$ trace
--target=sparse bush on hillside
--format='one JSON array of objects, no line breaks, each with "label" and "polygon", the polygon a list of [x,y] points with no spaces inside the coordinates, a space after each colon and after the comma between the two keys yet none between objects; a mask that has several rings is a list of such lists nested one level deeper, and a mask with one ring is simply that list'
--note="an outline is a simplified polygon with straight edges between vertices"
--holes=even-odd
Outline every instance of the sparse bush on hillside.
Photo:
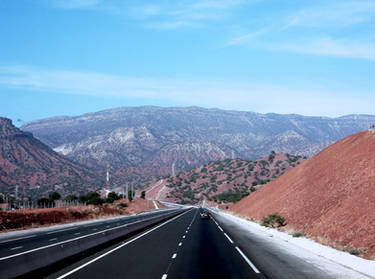
[{"label": "sparse bush on hillside", "polygon": [[217,176],[215,175],[210,178],[210,182],[215,182],[217,178]]},{"label": "sparse bush on hillside", "polygon": [[272,227],[273,228],[277,227],[284,226],[285,219],[282,217],[277,213],[272,213],[267,216],[263,217],[262,220],[261,225],[268,227]]},{"label": "sparse bush on hillside", "polygon": [[235,203],[248,195],[250,194],[247,192],[242,192],[238,191],[234,192],[232,190],[228,190],[230,191],[224,192],[214,196],[213,199],[219,202],[231,202]]},{"label": "sparse bush on hillside", "polygon": [[275,152],[273,151],[271,151],[271,153],[268,158],[268,161],[271,163],[273,163],[273,161],[275,157]]},{"label": "sparse bush on hillside", "polygon": [[201,169],[201,173],[206,173],[207,172],[207,168],[205,167]]},{"label": "sparse bush on hillside", "polygon": [[116,207],[120,209],[122,209],[127,207],[129,206],[125,203],[119,203]]},{"label": "sparse bush on hillside", "polygon": [[347,252],[353,255],[360,255],[361,253],[362,252],[358,249],[354,248],[350,248],[345,246],[342,250],[342,251]]},{"label": "sparse bush on hillside", "polygon": [[292,236],[294,237],[298,237],[296,238],[301,237],[305,236],[305,233],[301,232],[294,232]]}]

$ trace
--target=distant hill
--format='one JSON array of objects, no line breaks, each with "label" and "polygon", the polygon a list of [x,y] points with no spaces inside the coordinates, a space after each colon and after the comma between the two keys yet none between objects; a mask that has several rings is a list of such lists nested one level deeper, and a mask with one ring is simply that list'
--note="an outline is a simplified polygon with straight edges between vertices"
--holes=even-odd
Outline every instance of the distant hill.
[{"label": "distant hill", "polygon": [[348,135],[367,129],[369,123],[375,123],[375,116],[355,115],[336,118],[318,117],[309,117],[297,115],[262,114],[250,112],[233,111],[195,107],[173,108],[151,107],[125,107],[70,117],[58,117],[33,121],[22,126],[23,130],[30,131],[39,139],[61,154],[92,168],[103,170],[107,163],[111,163],[112,183],[119,184],[146,180],[151,177],[171,174],[173,167],[176,172],[193,168],[214,161],[237,158],[248,160],[254,160],[268,154],[273,150],[277,152],[305,156],[310,156],[332,143]]},{"label": "distant hill", "polygon": [[271,154],[255,161],[247,161],[239,159],[227,159],[223,161],[210,163],[199,167],[189,171],[179,173],[177,176],[164,179],[151,184],[146,190],[146,197],[159,200],[182,203],[187,203],[191,204],[203,200],[218,202],[235,202],[272,180],[304,161],[304,158],[287,154],[277,154],[273,152]]},{"label": "distant hill", "polygon": [[355,248],[359,249],[368,258],[375,258],[375,137],[375,130],[355,134],[337,142],[260,189],[232,206],[230,210],[236,213],[259,219],[269,214],[277,212],[285,218],[289,227],[308,234],[325,243],[350,251]]},{"label": "distant hill", "polygon": [[72,191],[86,190],[91,188],[95,189],[100,185],[104,184],[97,175],[83,166],[73,162],[57,153],[40,141],[34,138],[32,134],[28,132],[24,132],[13,125],[10,119],[0,117],[0,191],[6,189],[10,190],[17,185],[28,188],[37,188],[37,186],[47,186],[51,191],[54,187],[65,190]]}]

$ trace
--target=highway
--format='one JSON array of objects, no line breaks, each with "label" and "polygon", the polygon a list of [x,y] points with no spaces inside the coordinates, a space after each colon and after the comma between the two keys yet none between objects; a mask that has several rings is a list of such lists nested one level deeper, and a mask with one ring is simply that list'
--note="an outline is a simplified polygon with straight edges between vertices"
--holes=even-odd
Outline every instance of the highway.
[{"label": "highway", "polygon": [[117,218],[104,219],[93,222],[76,223],[68,226],[60,226],[56,228],[48,228],[36,231],[32,230],[29,230],[24,233],[20,232],[22,234],[15,233],[14,236],[10,235],[6,237],[0,237],[0,261],[7,258],[16,256],[23,253],[33,250],[56,244],[78,238],[83,238],[88,235],[119,227],[127,224],[163,214],[167,212],[171,212],[171,210],[159,210],[161,211],[150,212],[146,212],[142,214]]},{"label": "highway", "polygon": [[182,279],[187,278],[265,278],[240,249],[220,227],[213,219],[200,219],[199,210],[194,208],[130,239],[85,259],[47,277],[48,278],[149,278],[169,279],[174,278]]},{"label": "highway", "polygon": [[[307,262],[274,247],[265,238],[261,239],[238,226],[230,220],[212,211],[212,217],[208,219],[202,219],[199,213],[204,209],[192,208],[183,213],[107,246],[82,256],[64,261],[55,266],[25,275],[21,278],[118,278],[156,279],[213,278],[242,278],[297,279],[334,278]],[[90,227],[57,232],[41,235],[39,244],[44,243],[50,239],[62,237],[61,233],[68,234],[72,237],[79,231],[91,233],[94,228],[107,229],[108,223],[100,223]],[[7,247],[6,252],[10,253],[9,244],[18,245],[17,241],[21,241],[25,245],[30,241],[35,244],[36,236],[28,239],[14,240],[0,244]],[[128,218],[127,222],[132,221],[141,216],[133,216],[132,220]],[[151,214],[161,214],[157,212]]]}]

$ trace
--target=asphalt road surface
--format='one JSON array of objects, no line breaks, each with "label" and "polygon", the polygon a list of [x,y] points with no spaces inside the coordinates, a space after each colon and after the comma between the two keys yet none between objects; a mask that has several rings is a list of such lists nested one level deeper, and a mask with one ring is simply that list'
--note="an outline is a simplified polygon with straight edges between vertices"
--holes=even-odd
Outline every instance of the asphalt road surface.
[{"label": "asphalt road surface", "polygon": [[25,252],[72,239],[83,237],[90,234],[113,228],[134,222],[167,213],[173,210],[161,210],[159,211],[146,213],[142,214],[111,219],[104,219],[97,222],[85,223],[81,224],[77,223],[72,225],[49,229],[37,231],[28,231],[14,236],[2,237],[0,239],[0,260],[9,257],[17,255]]},{"label": "asphalt road surface", "polygon": [[200,219],[199,209],[194,208],[151,229],[108,249],[63,269],[47,277],[49,278],[128,278],[146,279],[156,278],[160,279],[173,278],[179,279],[190,278],[265,278],[224,230],[212,219]]}]

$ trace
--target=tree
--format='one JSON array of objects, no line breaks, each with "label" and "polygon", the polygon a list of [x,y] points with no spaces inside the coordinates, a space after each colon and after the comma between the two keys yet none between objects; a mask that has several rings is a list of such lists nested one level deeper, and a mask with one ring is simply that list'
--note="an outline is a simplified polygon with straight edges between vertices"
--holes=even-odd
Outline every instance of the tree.
[{"label": "tree", "polygon": [[61,196],[58,192],[51,192],[50,194],[49,192],[49,197],[48,197],[50,201],[53,201],[58,200],[62,197]]},{"label": "tree", "polygon": [[128,192],[128,198],[130,202],[133,200],[133,193],[130,189]]},{"label": "tree", "polygon": [[120,198],[120,196],[115,192],[110,192],[107,197],[106,202],[111,203],[112,203],[116,200],[119,200]]},{"label": "tree", "polygon": [[96,205],[100,205],[104,203],[104,201],[97,192],[90,192],[85,195],[80,196],[80,198],[79,198],[81,202],[84,202],[88,204]]},{"label": "tree", "polygon": [[141,193],[141,198],[144,199],[145,199],[146,193],[147,192],[143,191]]}]

